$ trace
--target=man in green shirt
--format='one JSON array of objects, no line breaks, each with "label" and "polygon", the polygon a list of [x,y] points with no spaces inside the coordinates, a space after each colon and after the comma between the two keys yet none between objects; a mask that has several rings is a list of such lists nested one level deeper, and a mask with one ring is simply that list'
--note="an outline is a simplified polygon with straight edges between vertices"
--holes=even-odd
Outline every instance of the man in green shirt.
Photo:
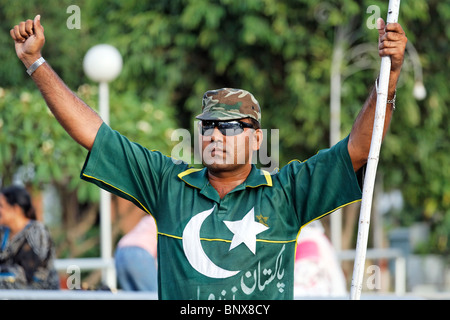
[{"label": "man in green shirt", "polygon": [[[57,120],[75,140],[90,151],[80,177],[129,200],[156,219],[158,231],[158,276],[159,299],[293,299],[293,270],[297,238],[303,226],[361,198],[361,192],[356,173],[365,165],[369,152],[376,101],[376,90],[372,90],[355,122],[350,134],[330,149],[320,151],[305,162],[292,161],[278,171],[270,173],[255,167],[252,163],[252,153],[261,146],[263,136],[260,128],[261,110],[258,102],[252,94],[242,89],[224,88],[205,92],[202,102],[202,113],[198,115],[204,168],[196,169],[132,142],[106,125],[96,113],[68,89],[63,82],[43,59],[40,53],[45,41],[43,28],[40,23],[40,17],[22,22],[11,30],[17,53],[32,77]],[[406,37],[399,23],[386,25],[379,21],[379,56],[390,55],[392,60],[388,99],[393,99],[404,56]],[[387,103],[385,133],[392,117],[392,103]]]}]

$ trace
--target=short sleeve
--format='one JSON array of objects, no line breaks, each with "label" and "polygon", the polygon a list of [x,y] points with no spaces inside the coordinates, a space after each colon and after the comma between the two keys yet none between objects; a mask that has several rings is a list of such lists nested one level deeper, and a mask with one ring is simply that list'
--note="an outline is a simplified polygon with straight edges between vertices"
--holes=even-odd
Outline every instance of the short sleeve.
[{"label": "short sleeve", "polygon": [[103,123],[98,132],[93,147],[87,157],[81,173],[81,178],[95,184],[101,188],[121,197],[129,200],[146,212],[151,214],[157,206],[158,200],[158,190],[165,172],[171,169],[174,165],[170,157],[165,156],[158,151],[151,151],[136,143],[132,142],[127,138]]},{"label": "short sleeve", "polygon": [[316,219],[321,218],[343,206],[360,201],[362,196],[361,187],[361,179],[358,178],[360,174],[355,173],[352,164],[347,148],[348,142],[348,136],[333,147],[319,151],[316,155],[303,162],[295,161],[289,163],[286,167],[285,179],[289,180],[292,185],[290,192],[294,198],[293,201],[295,209],[300,225],[300,227]]}]

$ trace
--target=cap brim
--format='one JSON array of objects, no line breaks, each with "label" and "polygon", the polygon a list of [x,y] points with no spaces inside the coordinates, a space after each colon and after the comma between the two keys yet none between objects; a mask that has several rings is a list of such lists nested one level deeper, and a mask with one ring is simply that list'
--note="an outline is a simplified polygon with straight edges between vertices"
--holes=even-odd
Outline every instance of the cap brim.
[{"label": "cap brim", "polygon": [[[244,114],[237,112],[228,112],[214,111],[212,112],[204,112],[196,116],[196,119],[203,120],[221,120],[225,121],[242,119],[247,118],[255,118],[248,114]],[[257,119],[254,120],[258,121]]]}]

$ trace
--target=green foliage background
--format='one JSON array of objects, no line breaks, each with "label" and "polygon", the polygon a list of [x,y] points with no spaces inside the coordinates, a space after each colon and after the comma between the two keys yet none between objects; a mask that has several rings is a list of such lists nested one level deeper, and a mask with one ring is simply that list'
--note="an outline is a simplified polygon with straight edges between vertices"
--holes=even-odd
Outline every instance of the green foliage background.
[{"label": "green foliage background", "polygon": [[[365,11],[371,4],[381,7],[381,17],[385,18],[388,1],[237,0],[85,1],[27,1],[26,5],[10,0],[0,0],[0,41],[2,48],[0,55],[0,176],[3,185],[9,183],[19,167],[32,166],[34,175],[29,181],[37,187],[56,182],[76,191],[81,202],[97,201],[98,192],[94,192],[89,184],[80,181],[79,173],[87,152],[71,140],[49,113],[39,93],[15,54],[8,30],[22,20],[41,14],[46,37],[43,55],[65,82],[96,110],[98,97],[95,84],[85,77],[81,62],[88,49],[99,42],[116,46],[123,56],[124,64],[121,74],[110,86],[111,98],[111,126],[150,149],[158,149],[169,154],[173,144],[170,140],[171,129],[179,128],[193,129],[194,117],[200,110],[201,97],[206,90],[223,87],[246,88],[258,98],[263,110],[262,122],[263,128],[280,128],[280,166],[295,158],[303,160],[329,145],[330,70],[337,31],[351,26],[352,40],[346,48],[348,54],[355,45],[366,44],[373,46],[370,66],[358,67],[358,57],[346,56],[341,67],[343,73],[342,104],[342,137],[347,135],[377,75],[380,63],[376,53],[378,32],[365,25],[371,14]],[[450,213],[449,101],[448,78],[449,71],[450,2],[434,0],[402,0],[399,20],[407,34],[409,41],[418,52],[427,94],[424,100],[416,100],[412,95],[415,78],[412,57],[407,54],[397,93],[397,108],[388,134],[382,148],[378,174],[385,190],[401,189],[405,202],[404,210],[390,215],[391,224],[408,225],[416,221],[427,221],[434,227],[429,246],[429,252],[449,253]],[[66,23],[71,14],[65,11],[70,4],[81,8],[81,29],[68,29]]]}]

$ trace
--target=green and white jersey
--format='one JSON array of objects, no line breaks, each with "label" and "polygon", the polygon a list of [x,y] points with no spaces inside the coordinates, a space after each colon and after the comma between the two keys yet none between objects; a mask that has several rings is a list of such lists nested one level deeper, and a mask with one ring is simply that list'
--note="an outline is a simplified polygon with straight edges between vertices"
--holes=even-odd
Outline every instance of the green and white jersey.
[{"label": "green and white jersey", "polygon": [[320,218],[340,207],[361,200],[361,190],[347,150],[348,137],[329,149],[322,150],[305,162],[292,161],[272,175],[253,166],[247,180],[230,192],[222,200],[208,181],[206,169],[194,169],[185,164],[175,164],[172,159],[156,151],[151,151],[135,143],[103,124],[98,133],[93,147],[82,170],[81,178],[91,182],[106,190],[131,201],[156,219],[158,231],[158,263],[159,299],[293,299],[293,275],[296,244],[301,227],[313,220]]}]

